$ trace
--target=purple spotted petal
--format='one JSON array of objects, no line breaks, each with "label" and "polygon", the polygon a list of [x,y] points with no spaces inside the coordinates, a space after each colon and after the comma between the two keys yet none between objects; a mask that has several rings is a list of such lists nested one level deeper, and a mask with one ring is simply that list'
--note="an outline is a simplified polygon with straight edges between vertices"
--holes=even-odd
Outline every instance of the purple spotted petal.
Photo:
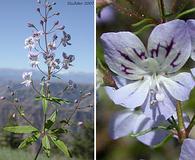
[{"label": "purple spotted petal", "polygon": [[156,103],[152,105],[151,102],[152,95],[153,94],[149,93],[148,97],[142,106],[142,109],[144,113],[146,116],[151,118],[151,119],[156,121],[160,117],[163,115],[165,118],[166,119],[170,118],[171,116],[175,114],[176,110],[175,106],[176,102],[172,97],[172,96],[169,95],[164,88],[161,88],[161,91],[164,96],[164,100],[162,101],[156,102]]},{"label": "purple spotted petal", "polygon": [[195,59],[195,20],[191,20],[193,19],[189,20],[188,19],[187,23],[189,31],[191,38],[192,48],[191,53],[191,57],[194,61]]},{"label": "purple spotted petal", "polygon": [[102,44],[105,52],[105,59],[110,69],[118,75],[131,80],[135,80],[140,79],[142,78],[144,73],[147,73],[143,69],[142,61],[147,58],[147,54],[145,48],[143,44],[137,36],[132,33],[128,32],[119,32],[115,33],[111,32],[109,33],[104,33],[101,37]]},{"label": "purple spotted petal", "polygon": [[161,81],[164,85],[165,87],[168,91],[174,98],[178,100],[183,101],[187,100],[189,97],[189,95],[195,84],[194,80],[191,74],[189,73],[183,72],[169,78],[163,77],[161,77]]},{"label": "purple spotted petal", "polygon": [[189,139],[185,139],[181,148],[181,151],[179,160],[193,160],[195,156],[195,140],[193,139],[187,138]]},{"label": "purple spotted petal", "polygon": [[154,58],[159,62],[161,70],[168,73],[172,73],[178,71],[186,62],[190,56],[191,48],[191,42],[187,27],[187,24],[182,20],[174,20],[169,22],[161,24],[156,27],[155,27],[150,36],[148,42],[148,50],[150,57]]}]

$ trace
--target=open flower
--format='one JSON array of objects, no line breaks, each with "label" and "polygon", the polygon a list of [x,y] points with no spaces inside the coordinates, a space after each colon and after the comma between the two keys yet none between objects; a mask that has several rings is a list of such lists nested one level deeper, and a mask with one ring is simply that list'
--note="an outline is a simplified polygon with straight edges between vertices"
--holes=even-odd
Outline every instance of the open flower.
[{"label": "open flower", "polygon": [[64,69],[68,69],[70,65],[71,66],[73,65],[71,63],[75,60],[75,56],[73,55],[67,55],[67,54],[63,52],[62,57],[63,55],[63,60],[62,64],[63,62],[63,67]]},{"label": "open flower", "polygon": [[180,156],[179,160],[192,160],[195,156],[195,151],[194,153],[195,149],[195,140],[193,139],[188,138],[186,139],[185,139],[182,145],[181,150]]},{"label": "open flower", "polygon": [[30,49],[35,48],[36,44],[36,43],[35,39],[31,36],[25,39],[25,49]]},{"label": "open flower", "polygon": [[187,100],[191,91],[195,83],[190,73],[183,73],[175,74],[185,63],[191,55],[191,41],[187,25],[188,24],[181,20],[174,20],[155,27],[150,36],[148,42],[148,47],[147,51],[142,43],[137,36],[130,32],[104,33],[101,37],[102,42],[105,52],[105,59],[110,69],[119,76],[125,79],[126,83],[121,86],[114,92],[113,99],[115,103],[133,109],[140,106],[147,116],[155,120],[161,115],[165,116],[166,119],[175,113],[175,106],[176,100],[183,101]]},{"label": "open flower", "polygon": [[65,47],[68,45],[72,45],[71,44],[69,41],[71,40],[71,36],[64,31],[63,32],[63,38],[61,40],[62,45]]},{"label": "open flower", "polygon": [[32,78],[32,72],[24,72],[22,76],[24,80],[21,84],[23,84],[28,87],[31,85],[32,80],[31,76]]},{"label": "open flower", "polygon": [[33,32],[33,36],[31,37],[33,37],[35,41],[39,41],[41,37],[43,34],[43,32],[41,31],[36,31],[38,32]]},{"label": "open flower", "polygon": [[30,51],[28,56],[30,61],[30,63],[32,67],[36,67],[37,66],[39,62],[38,59],[39,53],[35,52],[32,52]]}]

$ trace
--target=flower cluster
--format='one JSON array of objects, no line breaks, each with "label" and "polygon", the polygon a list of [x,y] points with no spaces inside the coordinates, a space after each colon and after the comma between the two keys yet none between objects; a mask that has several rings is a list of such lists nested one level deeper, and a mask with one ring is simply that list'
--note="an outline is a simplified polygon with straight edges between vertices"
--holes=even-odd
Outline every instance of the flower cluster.
[{"label": "flower cluster", "polygon": [[[106,86],[106,91],[115,104],[123,106],[128,109],[116,115],[111,122],[111,136],[115,139],[131,134],[138,134],[148,129],[155,128],[160,125],[166,126],[165,129],[155,130],[141,135],[137,137],[142,143],[149,145],[155,145],[160,143],[170,132],[166,127],[168,127],[169,122],[177,121],[176,110],[177,103],[188,100],[191,90],[195,87],[195,82],[193,77],[194,69],[191,70],[191,73],[185,72],[177,73],[185,64],[190,57],[195,61],[195,20],[189,20],[186,22],[182,20],[172,20],[172,21],[160,24],[154,28],[149,37],[147,49],[136,35],[130,32],[104,33],[101,37],[102,44],[105,52],[105,59],[111,71],[115,73],[112,78],[114,79],[116,86],[114,87]],[[188,149],[186,143],[193,143],[193,147],[195,147],[194,140],[190,140],[186,139],[182,147],[182,153],[186,154],[191,153]],[[184,117],[185,121],[185,127],[187,128],[189,124],[189,119]],[[188,160],[182,156],[181,156],[180,160]]]},{"label": "flower cluster", "polygon": [[[51,28],[48,27],[48,19],[53,18],[60,15],[59,11],[54,13],[53,8],[56,4],[57,3],[50,3],[48,0],[45,5],[40,1],[37,2],[40,7],[44,5],[44,8],[47,12],[38,7],[37,11],[40,15],[41,18],[40,23],[40,30],[36,25],[32,23],[28,23],[27,25],[28,27],[33,29],[32,34],[31,36],[25,39],[25,49],[28,49],[29,53],[28,56],[30,63],[30,64],[33,68],[37,68],[39,70],[43,73],[45,72],[40,68],[39,64],[40,62],[40,57],[41,55],[44,59],[45,64],[47,65],[50,70],[50,75],[55,74],[62,70],[63,69],[68,69],[71,65],[72,67],[72,63],[75,59],[75,55],[68,55],[63,52],[62,55],[62,60],[59,59],[61,58],[56,58],[56,54],[57,50],[60,46],[66,47],[70,45],[71,36],[67,33],[65,31],[65,26],[61,25],[59,21],[58,20],[54,22]],[[47,39],[46,43],[45,39]]]}]

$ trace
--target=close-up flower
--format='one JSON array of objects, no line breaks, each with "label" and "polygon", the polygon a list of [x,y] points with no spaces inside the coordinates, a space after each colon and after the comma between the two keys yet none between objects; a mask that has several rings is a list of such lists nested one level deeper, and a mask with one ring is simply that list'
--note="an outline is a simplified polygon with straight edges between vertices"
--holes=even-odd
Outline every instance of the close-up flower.
[{"label": "close-up flower", "polygon": [[24,84],[27,88],[28,87],[31,85],[32,81],[32,72],[24,72],[22,76],[22,77],[24,81],[20,84]]},{"label": "close-up flower", "polygon": [[191,91],[195,84],[191,74],[186,72],[176,74],[177,71],[180,70],[189,58],[191,54],[191,40],[187,23],[181,20],[175,20],[161,24],[155,27],[149,37],[147,51],[146,50],[143,44],[137,36],[130,32],[104,33],[101,37],[102,44],[105,52],[105,60],[111,70],[120,77],[125,78],[126,80],[126,84],[115,91],[113,100],[117,104],[133,109],[140,106],[142,109],[145,115],[155,120],[157,120],[159,116],[163,115],[167,119],[174,114],[176,110],[175,106],[176,104],[176,100],[181,101],[187,100]]},{"label": "close-up flower", "polygon": [[31,52],[30,50],[28,57],[29,57],[30,63],[32,67],[36,67],[39,63],[38,56],[39,58],[39,53],[35,52]]},{"label": "close-up flower", "polygon": [[67,55],[64,51],[62,55],[63,57],[63,62],[62,60],[63,67],[64,69],[68,69],[70,65],[71,66],[73,65],[71,63],[75,60],[75,56],[73,55]]},{"label": "close-up flower", "polygon": [[62,45],[65,47],[68,45],[72,45],[71,44],[69,41],[71,40],[71,36],[64,31],[63,32],[63,38],[61,40]]},{"label": "close-up flower", "polygon": [[30,49],[35,48],[37,41],[36,43],[35,39],[31,36],[25,39],[25,49]]}]

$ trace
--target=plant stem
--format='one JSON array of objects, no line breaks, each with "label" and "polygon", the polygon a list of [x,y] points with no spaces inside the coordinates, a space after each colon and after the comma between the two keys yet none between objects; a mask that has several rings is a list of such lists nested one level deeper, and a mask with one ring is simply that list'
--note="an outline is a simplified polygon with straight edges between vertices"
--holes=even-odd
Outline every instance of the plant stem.
[{"label": "plant stem", "polygon": [[165,9],[163,0],[158,0],[158,5],[160,13],[161,21],[162,23],[166,22],[165,15]]},{"label": "plant stem", "polygon": [[184,122],[183,116],[182,105],[180,101],[177,101],[176,108],[177,115],[178,121],[178,134],[180,142],[182,143],[183,141],[186,137],[186,132]]},{"label": "plant stem", "polygon": [[35,160],[37,160],[38,157],[42,148],[42,144],[41,144],[38,150],[34,159]]},{"label": "plant stem", "polygon": [[188,126],[186,130],[186,135],[188,136],[190,132],[195,124],[195,114],[194,114],[189,125]]}]

